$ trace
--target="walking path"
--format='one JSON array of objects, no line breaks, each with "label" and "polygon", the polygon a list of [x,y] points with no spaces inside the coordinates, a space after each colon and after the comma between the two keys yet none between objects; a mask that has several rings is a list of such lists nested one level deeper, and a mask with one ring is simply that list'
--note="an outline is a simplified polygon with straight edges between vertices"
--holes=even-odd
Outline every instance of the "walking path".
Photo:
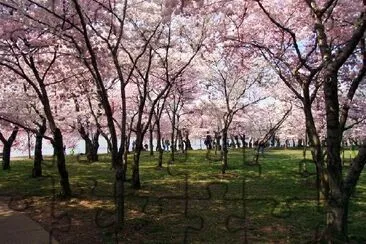
[{"label": "walking path", "polygon": [[45,244],[49,243],[55,244],[59,243],[52,238],[51,240],[48,232],[39,224],[24,214],[10,209],[7,204],[7,199],[3,198],[0,198],[0,242],[3,244]]}]

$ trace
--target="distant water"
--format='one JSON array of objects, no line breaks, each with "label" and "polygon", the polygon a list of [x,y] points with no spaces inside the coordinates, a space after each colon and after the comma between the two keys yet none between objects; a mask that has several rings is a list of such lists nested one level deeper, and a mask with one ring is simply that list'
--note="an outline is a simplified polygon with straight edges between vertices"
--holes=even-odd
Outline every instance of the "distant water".
[{"label": "distant water", "polygon": [[[72,151],[74,151],[74,154],[83,153],[85,153],[85,140],[81,140],[77,143],[75,148],[66,148],[66,154],[71,154]],[[53,153],[53,148],[51,144],[48,141],[44,140],[42,151],[43,155],[52,155]],[[190,139],[192,146],[193,149],[200,149],[205,148],[203,141],[203,139]],[[107,153],[107,143],[105,139],[100,137],[99,141],[100,147],[99,145],[98,153],[102,154],[103,153]],[[11,155],[12,157],[27,156],[28,156],[28,151],[23,151],[15,149],[17,148],[12,148]],[[33,157],[34,153],[34,148],[31,148],[31,154]],[[156,140],[154,140],[154,147],[156,147]],[[131,141],[130,150],[132,149],[132,139]],[[143,143],[150,144],[147,140]]]}]

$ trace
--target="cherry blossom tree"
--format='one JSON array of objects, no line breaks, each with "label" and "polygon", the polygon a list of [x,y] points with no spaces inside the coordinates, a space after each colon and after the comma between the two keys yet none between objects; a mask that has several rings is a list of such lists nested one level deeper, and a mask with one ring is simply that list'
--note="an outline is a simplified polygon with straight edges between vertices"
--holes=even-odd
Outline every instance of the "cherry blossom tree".
[{"label": "cherry blossom tree", "polygon": [[245,56],[246,52],[238,52],[234,53],[233,50],[223,50],[228,53],[221,52],[215,53],[210,57],[206,57],[209,67],[209,71],[206,85],[210,96],[209,100],[215,108],[221,112],[220,118],[221,122],[220,131],[222,134],[222,173],[224,173],[228,167],[228,147],[227,143],[228,137],[228,132],[232,122],[237,113],[244,110],[249,106],[258,102],[266,98],[264,93],[260,93],[260,82],[264,82],[268,78],[259,63],[252,61],[252,65],[249,69],[247,61],[251,58]]},{"label": "cherry blossom tree", "polygon": [[28,6],[19,6],[10,8],[16,11],[6,16],[6,21],[2,23],[8,31],[3,33],[1,41],[2,43],[0,65],[8,70],[28,84],[33,90],[42,104],[43,111],[53,135],[53,140],[52,142],[56,152],[58,169],[61,179],[62,193],[66,196],[71,196],[71,191],[65,163],[65,158],[63,150],[63,139],[61,131],[58,127],[55,120],[54,111],[52,111],[48,88],[50,80],[54,80],[58,71],[57,66],[59,54],[59,48],[52,43],[57,43],[57,40],[51,38],[48,33],[37,32],[40,30],[27,25],[27,21],[21,22],[17,20],[23,15],[24,9]]},{"label": "cherry blossom tree", "polygon": [[[360,149],[359,155],[348,172],[348,175],[344,178],[342,174],[342,166],[340,157],[342,136],[344,131],[349,109],[349,104],[353,99],[356,91],[365,74],[364,63],[357,69],[355,77],[350,80],[351,85],[347,93],[347,102],[341,107],[339,103],[338,90],[339,79],[338,72],[344,66],[345,62],[360,49],[361,57],[365,54],[363,37],[366,27],[365,10],[365,4],[360,1],[356,1],[351,5],[336,1],[327,1],[322,3],[318,1],[307,1],[298,5],[311,12],[306,19],[302,16],[295,20],[300,24],[314,28],[316,36],[312,33],[307,33],[303,26],[296,30],[296,26],[285,22],[270,12],[267,3],[257,1],[259,6],[268,18],[291,42],[295,51],[297,67],[293,71],[293,77],[301,80],[300,85],[308,84],[316,78],[315,90],[322,88],[324,93],[324,100],[326,115],[326,140],[327,156],[324,161],[321,154],[314,149],[312,153],[318,155],[315,161],[323,184],[323,191],[328,209],[327,216],[327,227],[324,234],[326,239],[335,240],[347,240],[347,221],[349,200],[361,172],[366,161],[363,148]],[[297,96],[304,102],[305,116],[311,122],[312,115],[308,101],[314,101],[316,93],[307,100],[308,90],[303,90],[302,96],[290,85]],[[318,144],[319,138],[314,125],[309,124],[307,129],[312,146]],[[310,43],[308,51],[302,51],[299,45],[301,39],[305,40]],[[301,76],[307,77],[307,82],[302,81]],[[350,25],[342,25],[344,19]],[[313,59],[317,62],[315,69]]]},{"label": "cherry blossom tree", "polygon": [[[365,152],[364,147],[360,148],[359,153],[345,177],[343,177],[340,157],[341,143],[351,104],[355,99],[356,92],[364,76],[364,34],[366,26],[365,15],[365,1],[358,0],[350,2],[333,0],[323,1],[310,0],[304,1],[285,1],[258,0],[238,2],[234,1],[224,1],[226,6],[222,6],[219,12],[230,17],[231,23],[223,27],[223,39],[233,40],[240,50],[248,45],[256,48],[269,62],[282,80],[303,104],[307,132],[317,170],[317,186],[319,190],[322,185],[323,194],[326,200],[327,214],[327,225],[323,238],[333,241],[339,240],[343,241],[347,240],[347,224],[348,208],[350,197],[365,163]],[[326,123],[326,144],[327,158],[323,157],[321,141],[317,128],[312,108],[316,99],[319,95],[322,90]],[[351,75],[348,80],[349,84],[346,94],[345,103],[340,104],[340,99],[338,94],[340,81],[339,73],[350,59],[359,60],[358,64],[353,62]],[[198,9],[211,9],[219,7],[221,3],[204,6],[205,1],[182,2],[171,4],[169,14],[178,11],[194,12]]]}]

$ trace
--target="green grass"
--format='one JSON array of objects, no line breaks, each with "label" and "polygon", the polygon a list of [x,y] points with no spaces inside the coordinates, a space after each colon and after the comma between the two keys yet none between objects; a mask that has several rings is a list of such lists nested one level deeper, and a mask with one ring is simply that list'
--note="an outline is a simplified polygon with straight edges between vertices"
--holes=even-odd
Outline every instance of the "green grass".
[{"label": "green grass", "polygon": [[[275,242],[286,243],[302,243],[310,241],[315,237],[316,229],[324,226],[325,220],[323,207],[317,208],[315,184],[315,176],[304,177],[299,174],[299,162],[302,162],[302,150],[274,150],[265,152],[265,157],[259,159],[262,171],[260,177],[257,167],[243,163],[242,151],[237,150],[229,151],[229,169],[224,177],[221,173],[221,161],[205,160],[205,151],[190,151],[186,160],[183,155],[177,154],[177,160],[170,167],[170,174],[166,168],[167,154],[164,159],[164,169],[156,168],[156,158],[150,156],[146,151],[142,155],[140,166],[142,189],[136,192],[130,188],[130,183],[126,182],[126,221],[124,230],[119,233],[118,237],[122,242],[167,243],[180,243],[184,240],[193,243],[242,243],[246,237],[249,243]],[[100,162],[90,164],[83,162],[77,162],[75,157],[67,156],[67,164],[71,186],[76,197],[63,203],[64,211],[70,212],[75,217],[85,212],[85,218],[94,218],[98,206],[113,212],[113,173],[108,155],[100,155]],[[27,197],[52,197],[54,187],[59,192],[57,169],[49,157],[43,168],[44,175],[53,176],[55,187],[50,177],[35,179],[31,178],[32,161],[26,160],[12,160],[10,171],[0,171],[0,187],[1,195],[23,195]],[[363,229],[366,224],[366,178],[364,172],[361,177],[350,207],[349,235],[357,242],[366,242],[366,234]],[[113,236],[111,228],[98,228],[105,243],[112,242]],[[313,174],[315,169],[311,161],[307,160],[307,170]],[[250,161],[253,157],[251,149],[246,151],[246,161]],[[346,151],[345,170],[349,165],[350,152]],[[108,222],[108,213],[102,213],[101,222]],[[185,195],[185,179],[189,180],[187,198]],[[84,200],[90,202],[87,206],[79,203]],[[129,166],[128,179],[132,175]],[[211,158],[217,158],[212,151]],[[199,230],[194,230],[189,225]]]}]

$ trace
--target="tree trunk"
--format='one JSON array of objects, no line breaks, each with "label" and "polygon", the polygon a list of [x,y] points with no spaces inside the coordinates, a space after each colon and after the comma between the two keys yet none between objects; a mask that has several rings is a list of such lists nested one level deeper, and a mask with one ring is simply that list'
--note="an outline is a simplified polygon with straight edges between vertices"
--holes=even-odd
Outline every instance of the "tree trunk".
[{"label": "tree trunk", "polygon": [[123,163],[123,177],[126,182],[127,178],[126,175],[127,177],[128,161],[128,153],[130,153],[126,150],[124,151],[123,160],[124,158]]},{"label": "tree trunk", "polygon": [[193,150],[189,137],[189,133],[188,130],[186,130],[185,135],[186,150]]},{"label": "tree trunk", "polygon": [[41,177],[42,175],[42,162],[43,158],[42,153],[42,147],[43,137],[46,131],[46,120],[43,120],[43,123],[41,127],[40,125],[36,136],[36,140],[34,152],[34,166],[32,170],[32,177],[36,178],[37,177]]},{"label": "tree trunk", "polygon": [[260,149],[259,144],[257,144],[255,149],[255,153],[253,165],[254,164],[256,165],[259,164],[259,157]]},{"label": "tree trunk", "polygon": [[246,149],[245,140],[245,134],[241,134],[243,135],[240,135],[240,138],[242,142],[242,150],[243,164],[245,164],[245,160],[246,162],[245,157],[245,147]]},{"label": "tree trunk", "polygon": [[329,241],[332,243],[344,243],[348,242],[348,213],[349,199],[345,199],[341,197],[339,198],[332,198],[328,199],[327,204],[328,211],[326,215],[327,225],[325,231],[325,240]]},{"label": "tree trunk", "polygon": [[31,132],[27,131],[27,143],[28,155],[28,159],[31,159],[31,138],[30,133]]},{"label": "tree trunk", "polygon": [[245,138],[245,134],[241,135],[240,134],[240,138],[242,143],[242,147],[245,148],[246,146]]},{"label": "tree trunk", "polygon": [[41,177],[42,175],[42,146],[43,136],[38,133],[37,132],[36,139],[36,140],[34,152],[34,166],[32,170],[32,177],[36,178],[37,177]]},{"label": "tree trunk", "polygon": [[234,138],[236,143],[237,148],[240,148],[241,146],[239,140],[239,136],[237,135],[236,134]]},{"label": "tree trunk", "polygon": [[89,138],[83,138],[85,142],[85,155],[89,155],[91,146],[91,142]]},{"label": "tree trunk", "polygon": [[228,151],[227,134],[227,130],[225,127],[222,132],[223,145],[222,148],[222,174],[226,174],[225,173],[228,167]]},{"label": "tree trunk", "polygon": [[7,142],[5,145],[4,143],[3,150],[3,170],[6,170],[10,169],[10,161],[11,147]]},{"label": "tree trunk", "polygon": [[134,153],[133,163],[132,168],[133,173],[132,176],[132,187],[135,189],[139,189],[141,188],[141,184],[139,176],[139,163],[141,151],[142,150],[136,149]]},{"label": "tree trunk", "polygon": [[175,128],[176,116],[175,111],[173,111],[172,120],[172,125],[171,142],[171,162],[174,162],[175,158],[175,143],[174,145],[175,137]]},{"label": "tree trunk", "polygon": [[60,183],[62,188],[62,192],[61,192],[64,197],[70,197],[71,195],[71,189],[70,187],[68,173],[66,169],[65,158],[65,156],[63,150],[63,140],[62,135],[60,129],[56,128],[54,132],[54,140],[53,144],[55,152],[57,159],[57,163],[58,171],[60,175]]},{"label": "tree trunk", "polygon": [[94,162],[98,161],[98,154],[99,142],[100,130],[98,129],[92,138],[89,137],[89,133],[86,132],[84,127],[81,124],[78,130],[80,132],[79,133],[84,140],[85,142],[85,155],[86,155],[89,162]]},{"label": "tree trunk", "polygon": [[15,127],[12,132],[9,138],[6,140],[0,132],[0,138],[3,144],[3,170],[7,170],[10,169],[10,162],[11,148],[16,138],[18,131],[18,127]]},{"label": "tree trunk", "polygon": [[157,131],[157,147],[159,155],[158,156],[158,167],[160,167],[161,169],[163,162],[163,151],[164,151],[161,144],[162,139],[161,139],[160,122],[159,120],[156,121]]},{"label": "tree trunk", "polygon": [[91,142],[89,150],[89,154],[87,154],[89,162],[95,162],[99,161],[98,153],[99,145],[99,138],[100,132],[101,131],[97,130],[92,139]]},{"label": "tree trunk", "polygon": [[339,108],[338,95],[337,78],[335,72],[330,72],[335,74],[334,75],[330,75],[324,84],[324,90],[326,110],[327,132],[327,136],[326,140],[327,144],[327,169],[329,188],[329,195],[326,197],[329,210],[327,216],[327,222],[326,233],[331,233],[332,239],[335,238],[341,241],[347,241],[347,222],[348,200],[344,199],[343,187],[342,164],[340,155],[341,151],[341,146],[342,134],[339,121]]},{"label": "tree trunk", "polygon": [[149,142],[150,152],[150,156],[154,156],[154,151],[153,136],[154,126],[150,124],[149,129]]},{"label": "tree trunk", "polygon": [[303,148],[303,159],[305,160],[306,159],[307,149],[307,132],[305,132],[305,138]]},{"label": "tree trunk", "polygon": [[217,155],[217,151],[220,150],[221,152],[220,143],[220,133],[215,131],[214,132],[215,148],[215,155]]},{"label": "tree trunk", "polygon": [[278,149],[281,145],[280,139],[278,136],[276,139],[276,147],[278,147]]},{"label": "tree trunk", "polygon": [[91,145],[91,146],[88,156],[87,154],[88,161],[92,162],[96,162],[99,161],[98,153],[99,143],[97,142],[93,142]]},{"label": "tree trunk", "polygon": [[311,103],[310,98],[309,91],[308,87],[304,87],[303,91],[304,97],[303,103],[305,108],[303,108],[305,116],[306,122],[306,131],[309,142],[313,160],[315,164],[316,168],[316,179],[317,197],[318,207],[320,204],[320,199],[321,191],[326,199],[329,191],[328,188],[327,177],[325,176],[325,172],[323,167],[324,163],[324,157],[322,152],[322,148],[320,140],[315,124],[311,108]]},{"label": "tree trunk", "polygon": [[[107,154],[108,154],[112,153],[113,149],[113,145],[111,141],[107,136],[105,133],[101,133],[102,137],[106,140],[107,144]],[[115,166],[115,164],[114,166],[112,161],[112,167],[114,168]]]},{"label": "tree trunk", "polygon": [[177,130],[177,140],[176,138],[177,143],[176,144],[178,145],[178,149],[181,150],[182,153],[184,153],[184,149],[183,146],[184,148],[183,141],[182,130],[178,129],[180,130]]},{"label": "tree trunk", "polygon": [[230,142],[229,146],[231,149],[231,146],[234,150],[236,148],[235,141],[234,142],[234,138],[231,134],[230,138]]},{"label": "tree trunk", "polygon": [[132,187],[135,189],[140,189],[141,187],[140,179],[139,174],[139,164],[141,152],[143,148],[143,140],[142,136],[140,132],[137,132],[136,135],[136,146],[135,146],[133,162],[132,167]]}]

